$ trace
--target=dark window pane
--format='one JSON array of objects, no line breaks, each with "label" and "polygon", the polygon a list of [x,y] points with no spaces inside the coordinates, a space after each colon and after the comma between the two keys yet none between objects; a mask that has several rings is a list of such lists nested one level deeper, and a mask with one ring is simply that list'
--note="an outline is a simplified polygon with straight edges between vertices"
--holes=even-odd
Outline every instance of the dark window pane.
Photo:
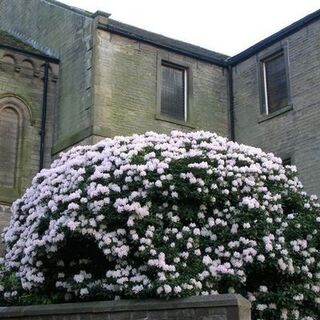
[{"label": "dark window pane", "polygon": [[287,79],[285,67],[285,61],[283,53],[270,60],[265,62],[266,74],[267,85],[267,89],[268,107],[269,113],[276,111],[283,107],[287,106],[288,102]]},{"label": "dark window pane", "polygon": [[290,165],[291,165],[291,158],[285,158],[287,159],[283,159],[282,162],[283,166]]},{"label": "dark window pane", "polygon": [[185,117],[184,112],[185,100],[184,102],[185,97],[184,70],[165,65],[162,65],[162,76],[161,99],[161,113],[179,120],[184,120]]}]

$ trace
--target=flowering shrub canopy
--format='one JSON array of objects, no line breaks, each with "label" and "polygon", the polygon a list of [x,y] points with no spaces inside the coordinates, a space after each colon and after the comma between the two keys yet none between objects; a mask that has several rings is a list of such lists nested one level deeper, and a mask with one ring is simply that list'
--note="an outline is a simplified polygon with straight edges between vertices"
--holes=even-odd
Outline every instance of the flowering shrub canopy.
[{"label": "flowering shrub canopy", "polygon": [[30,188],[12,205],[13,217],[4,235],[7,248],[3,274],[16,271],[15,287],[4,275],[0,290],[7,303],[27,294],[36,293],[53,297],[53,301],[147,297],[179,297],[234,292],[242,294],[252,302],[255,319],[318,319],[320,282],[319,235],[320,218],[319,207],[315,196],[309,197],[304,193],[293,166],[283,167],[280,159],[259,149],[235,143],[209,132],[196,132],[190,133],[172,132],[170,136],[149,132],[144,135],[107,139],[93,146],[76,147],[65,153],[53,163],[50,169],[42,170],[34,179]]}]

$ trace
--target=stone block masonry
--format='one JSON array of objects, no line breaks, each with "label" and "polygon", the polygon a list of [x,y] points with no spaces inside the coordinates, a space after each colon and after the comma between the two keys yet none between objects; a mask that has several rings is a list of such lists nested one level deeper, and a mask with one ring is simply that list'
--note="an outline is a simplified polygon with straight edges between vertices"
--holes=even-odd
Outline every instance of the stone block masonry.
[{"label": "stone block masonry", "polygon": [[251,306],[249,302],[240,295],[223,294],[212,296],[202,296],[170,300],[126,300],[99,302],[90,302],[63,304],[34,306],[16,307],[0,307],[0,319],[51,320],[83,320],[87,319],[94,320],[181,320],[251,320]]},{"label": "stone block masonry", "polygon": [[[130,135],[134,133],[143,133],[147,131],[153,131],[161,133],[168,133],[172,130],[190,131],[195,130],[209,130],[225,136],[228,135],[227,123],[228,119],[227,82],[226,72],[222,67],[179,54],[148,44],[140,42],[103,30],[97,29],[96,34],[96,46],[93,60],[96,67],[94,78],[94,98],[95,106],[93,117],[95,127],[109,136],[124,135]],[[161,80],[159,74],[161,74],[161,64],[165,61],[180,66],[187,72],[187,121],[177,121],[163,117],[159,109]]]},{"label": "stone block masonry", "polygon": [[[42,123],[44,80],[43,59],[38,57],[31,57],[26,54],[18,52],[12,49],[0,49],[0,203],[9,207],[13,201],[20,197],[31,181],[33,177],[39,170],[40,154],[40,145],[41,141],[40,134]],[[49,166],[51,162],[51,151],[53,136],[54,115],[55,111],[57,91],[56,89],[58,72],[57,65],[50,63],[49,67],[47,104],[46,121],[46,130],[44,146],[44,165]],[[9,220],[10,214],[8,209],[3,210],[0,204],[0,233]]]},{"label": "stone block masonry", "polygon": [[54,1],[34,0],[23,1],[23,6],[21,1],[0,0],[0,16],[5,18],[1,19],[0,24],[0,29],[23,35],[25,39],[31,39],[34,45],[40,44],[51,52],[55,52],[56,57],[61,61],[61,67],[59,73],[59,83],[58,108],[55,113],[55,121],[57,124],[55,129],[54,142],[58,143],[60,140],[75,134],[84,128],[90,127],[90,109],[92,106],[92,102],[90,90],[91,84],[92,29],[92,18],[83,14],[80,14],[57,4]]},{"label": "stone block masonry", "polygon": [[7,205],[1,204],[0,202],[0,225],[6,225],[10,219],[11,218],[11,214],[10,207]]},{"label": "stone block masonry", "polygon": [[[4,226],[8,225],[9,221],[10,221],[11,215],[10,207],[7,205],[1,204],[0,202],[0,233],[2,233],[2,230]],[[4,247],[3,243],[0,242],[0,257],[3,256],[5,249],[4,251]]]},{"label": "stone block masonry", "polygon": [[[262,51],[236,66],[233,71],[234,83],[235,113],[235,134],[237,142],[260,147],[265,151],[274,153],[284,159],[291,158],[291,163],[297,166],[299,177],[308,193],[320,194],[320,134],[320,50],[320,19]],[[277,52],[285,47],[286,57],[288,64],[288,78],[291,104],[286,108],[282,108],[283,112],[271,118],[266,117],[261,110],[261,92],[259,92],[259,83],[261,86],[261,77],[259,77],[259,69],[261,65],[261,57]]]}]

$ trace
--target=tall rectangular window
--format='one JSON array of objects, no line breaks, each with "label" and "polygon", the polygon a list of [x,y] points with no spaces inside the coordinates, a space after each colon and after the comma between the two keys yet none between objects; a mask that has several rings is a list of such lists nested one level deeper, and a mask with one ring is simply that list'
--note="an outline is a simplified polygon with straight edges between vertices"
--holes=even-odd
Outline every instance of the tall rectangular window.
[{"label": "tall rectangular window", "polygon": [[187,121],[187,73],[185,68],[164,62],[162,62],[161,67],[161,114],[178,120]]},{"label": "tall rectangular window", "polygon": [[288,77],[286,67],[284,51],[281,51],[269,57],[262,61],[263,83],[263,91],[264,97],[265,113],[268,114],[272,113],[288,105],[289,98],[288,97]]}]

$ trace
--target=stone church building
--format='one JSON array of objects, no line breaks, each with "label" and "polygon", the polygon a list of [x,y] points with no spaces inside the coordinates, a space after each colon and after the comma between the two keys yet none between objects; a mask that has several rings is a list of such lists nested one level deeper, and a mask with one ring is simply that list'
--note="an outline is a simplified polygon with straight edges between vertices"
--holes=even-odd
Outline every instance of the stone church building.
[{"label": "stone church building", "polygon": [[110,18],[109,14],[102,12],[92,13],[68,6],[53,0],[0,0],[0,225],[6,224],[10,216],[9,205],[22,194],[35,174],[61,152],[75,145],[94,143],[106,137],[142,133],[146,131],[169,132],[173,129],[184,130],[209,130],[243,143],[260,147],[266,151],[273,152],[286,162],[294,164],[298,167],[300,178],[308,192],[320,194],[320,9],[233,57],[214,52],[121,23]]}]

